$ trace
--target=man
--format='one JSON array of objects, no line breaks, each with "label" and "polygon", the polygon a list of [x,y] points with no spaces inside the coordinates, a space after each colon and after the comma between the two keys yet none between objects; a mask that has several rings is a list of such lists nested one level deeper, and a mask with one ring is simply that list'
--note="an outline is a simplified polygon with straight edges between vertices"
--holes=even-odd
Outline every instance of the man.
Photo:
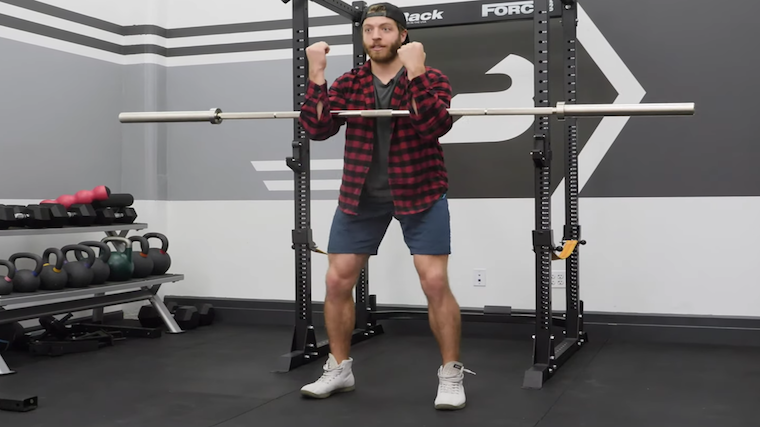
[{"label": "man", "polygon": [[[405,242],[411,253],[428,305],[430,326],[441,350],[442,364],[438,369],[439,385],[435,402],[436,409],[462,409],[466,402],[463,384],[464,366],[459,360],[460,330],[460,312],[458,304],[449,287],[447,269],[450,246],[450,224],[447,198],[448,180],[439,138],[451,129],[453,121],[448,112],[452,95],[448,79],[441,71],[425,65],[425,53],[420,43],[408,41],[405,16],[399,8],[388,3],[378,3],[367,8],[360,22],[365,50],[369,58],[365,65],[344,73],[328,88],[324,75],[329,47],[324,41],[313,44],[306,51],[309,64],[309,81],[299,120],[312,140],[325,140],[333,136],[346,124],[346,135],[343,176],[338,203],[329,235],[324,314],[331,352],[320,379],[302,388],[302,393],[309,397],[325,398],[336,392],[353,390],[355,382],[349,350],[355,322],[353,290],[361,270],[371,255],[376,255],[392,217],[400,222]],[[410,116],[389,118],[341,117],[330,113],[339,110],[364,110],[369,109],[409,110]]]}]

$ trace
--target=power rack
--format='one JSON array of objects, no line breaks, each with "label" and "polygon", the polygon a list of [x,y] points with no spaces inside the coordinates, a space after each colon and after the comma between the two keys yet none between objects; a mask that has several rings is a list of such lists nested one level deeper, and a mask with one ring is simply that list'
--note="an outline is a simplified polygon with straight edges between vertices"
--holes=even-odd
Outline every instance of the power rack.
[{"label": "power rack", "polygon": [[[536,312],[513,310],[509,307],[486,307],[482,310],[462,310],[462,320],[503,323],[535,323],[533,363],[525,372],[523,387],[539,389],[589,340],[583,326],[583,304],[579,297],[579,244],[583,245],[578,213],[578,165],[577,118],[564,118],[565,158],[565,220],[563,246],[555,245],[551,220],[551,166],[552,154],[549,116],[537,116],[534,126],[534,146],[530,156],[534,164],[535,200],[535,228],[533,232],[533,249],[535,253]],[[549,75],[550,18],[560,18],[562,23],[564,54],[564,103],[576,104],[577,82],[577,58],[576,43],[577,9],[576,0],[528,0],[499,2],[477,1],[405,7],[409,30],[460,25],[472,25],[492,22],[533,19],[535,86],[535,107],[550,107]],[[282,355],[279,371],[286,372],[327,355],[329,351],[328,340],[317,343],[312,318],[311,279],[311,252],[317,250],[312,238],[310,207],[310,142],[298,120],[294,120],[293,154],[285,160],[294,173],[295,228],[292,232],[292,241],[295,252],[295,322],[290,352]],[[377,311],[375,295],[369,295],[369,271],[366,265],[360,275],[355,291],[356,322],[352,340],[354,344],[384,333],[378,320],[398,318],[427,318],[427,311],[410,309]],[[309,0],[281,0],[285,3],[293,2],[293,56],[294,110],[299,111],[304,101],[308,75],[308,64],[305,51],[309,43]],[[359,23],[367,2],[357,1],[349,4],[341,0],[310,0],[353,22],[352,38],[354,67],[360,67],[366,60]],[[551,283],[552,261],[564,259],[566,263],[566,310],[564,316],[553,316]],[[558,339],[554,334],[561,328],[564,337]]]}]

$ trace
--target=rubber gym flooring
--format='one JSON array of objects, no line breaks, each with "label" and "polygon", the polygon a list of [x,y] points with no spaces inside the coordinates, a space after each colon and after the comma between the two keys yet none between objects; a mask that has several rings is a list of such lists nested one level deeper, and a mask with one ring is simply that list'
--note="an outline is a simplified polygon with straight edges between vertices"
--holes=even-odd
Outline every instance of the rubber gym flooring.
[{"label": "rubber gym flooring", "polygon": [[531,341],[512,337],[496,338],[483,334],[463,336],[462,351],[464,364],[478,375],[466,375],[467,408],[454,412],[440,412],[433,409],[439,359],[435,343],[425,328],[387,327],[386,334],[354,347],[356,391],[321,400],[304,399],[298,391],[302,385],[316,379],[321,371],[322,360],[286,373],[272,373],[277,359],[290,346],[291,327],[240,325],[218,322],[209,327],[156,339],[131,339],[94,352],[51,358],[12,353],[3,354],[16,374],[0,378],[0,395],[38,395],[40,407],[28,413],[0,412],[0,424],[4,427],[101,427],[112,426],[147,427],[331,426],[421,426],[652,427],[755,426],[760,373],[760,348],[662,343],[617,342],[599,337],[580,352],[541,390],[521,389],[523,372],[530,362]]}]

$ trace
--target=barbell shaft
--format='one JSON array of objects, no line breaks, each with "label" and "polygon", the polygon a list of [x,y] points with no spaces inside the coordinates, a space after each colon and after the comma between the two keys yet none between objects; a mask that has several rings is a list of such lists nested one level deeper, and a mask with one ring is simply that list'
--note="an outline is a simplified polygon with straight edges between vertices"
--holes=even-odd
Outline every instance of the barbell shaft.
[{"label": "barbell shaft", "polygon": [[[659,103],[637,104],[570,104],[558,103],[556,107],[500,108],[451,108],[447,110],[451,116],[464,116],[525,115],[541,116],[556,115],[561,118],[568,117],[640,116],[660,116],[693,115],[695,110],[695,103]],[[146,112],[132,112],[122,113],[118,116],[121,123],[176,122],[207,122],[218,124],[225,120],[274,119],[297,119],[300,115],[300,111],[266,112],[241,112],[225,113],[216,108],[206,111]],[[393,117],[410,115],[409,110],[343,110],[330,112],[334,115],[345,117]]]}]

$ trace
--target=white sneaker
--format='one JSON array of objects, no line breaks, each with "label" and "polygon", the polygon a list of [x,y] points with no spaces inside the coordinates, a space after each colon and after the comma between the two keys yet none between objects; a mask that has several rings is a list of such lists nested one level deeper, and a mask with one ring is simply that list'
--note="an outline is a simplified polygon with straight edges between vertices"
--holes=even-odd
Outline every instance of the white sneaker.
[{"label": "white sneaker", "polygon": [[301,390],[302,395],[315,398],[326,398],[337,392],[345,392],[354,390],[355,386],[355,380],[352,371],[352,358],[342,361],[339,365],[333,355],[329,354],[328,359],[323,368],[325,373],[316,381],[310,384],[303,386]]},{"label": "white sneaker", "polygon": [[435,401],[435,409],[444,410],[453,410],[465,408],[466,399],[463,382],[465,372],[475,375],[475,373],[464,368],[463,364],[459,362],[448,362],[445,366],[441,366],[438,371],[439,383],[437,394]]}]

